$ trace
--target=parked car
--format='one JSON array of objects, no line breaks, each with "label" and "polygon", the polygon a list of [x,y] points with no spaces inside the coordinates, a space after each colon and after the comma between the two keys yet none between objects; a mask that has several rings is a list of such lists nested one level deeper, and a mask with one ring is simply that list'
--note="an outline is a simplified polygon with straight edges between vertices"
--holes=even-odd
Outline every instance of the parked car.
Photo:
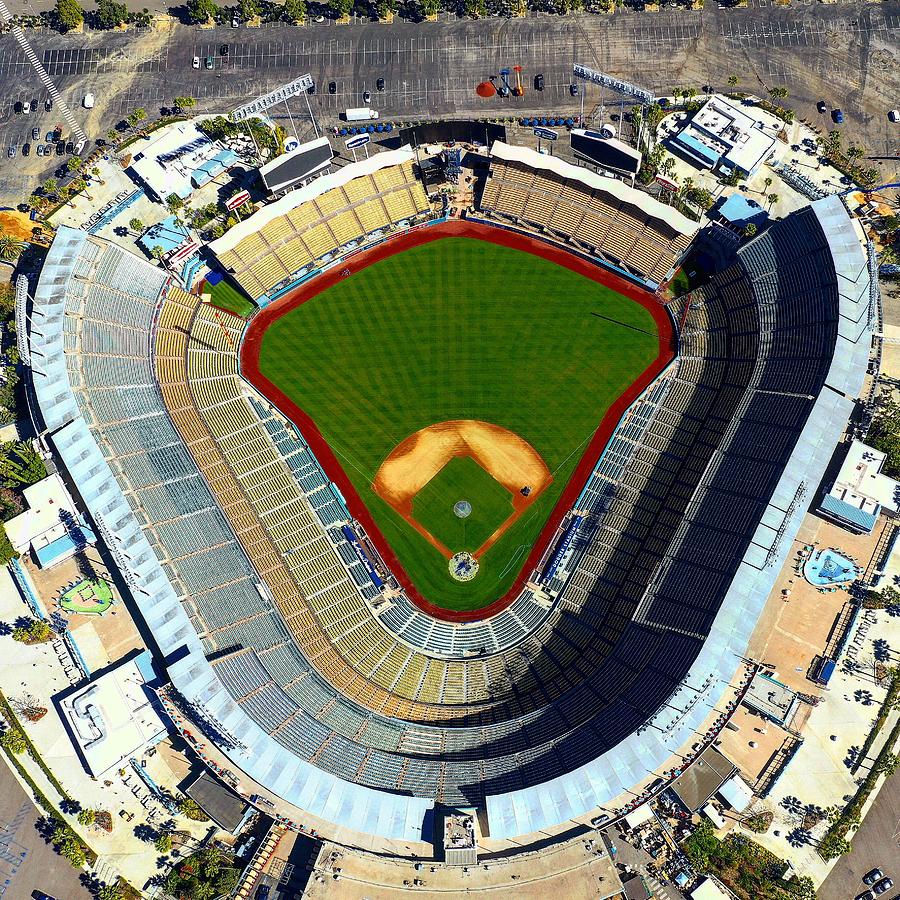
[{"label": "parked car", "polygon": [[376,82],[376,87],[379,92],[383,92],[385,89],[385,82],[383,77],[379,77]]},{"label": "parked car", "polygon": [[889,122],[896,123],[900,122],[900,110],[895,109],[889,111],[888,116]]},{"label": "parked car", "polygon": [[22,113],[27,114],[31,113],[31,107],[29,101],[22,101]]},{"label": "parked car", "polygon": [[212,70],[214,67],[214,57],[210,55],[205,58],[205,68],[208,70]]},{"label": "parked car", "polygon": [[23,105],[21,101],[16,101],[13,108],[15,113],[20,115],[23,111]]},{"label": "parked car", "polygon": [[232,28],[236,28],[240,26],[241,22],[240,16],[236,13],[232,18],[231,23]]},{"label": "parked car", "polygon": [[60,156],[64,155],[66,147],[65,141],[59,140],[56,144],[55,149],[56,155]]},{"label": "parked car", "polygon": [[889,877],[885,877],[874,884],[872,889],[876,895],[880,895],[891,889],[893,886],[893,880]]},{"label": "parked car", "polygon": [[832,117],[833,121],[837,124],[842,124],[844,121],[844,112],[840,109],[834,109],[832,112]]},{"label": "parked car", "polygon": [[38,144],[36,148],[36,155],[39,156],[43,156],[44,154],[44,145],[42,144]]},{"label": "parked car", "polygon": [[38,102],[36,98],[32,98],[30,102],[30,107],[32,111],[37,112],[38,108]]},{"label": "parked car", "polygon": [[7,153],[9,158],[16,157],[17,149],[15,145],[9,145]]},{"label": "parked car", "polygon": [[875,900],[875,895],[872,890],[867,890],[862,893],[856,896],[855,900]]},{"label": "parked car", "polygon": [[316,84],[313,80],[313,82],[307,90],[307,94],[312,95],[316,94]]},{"label": "parked car", "polygon": [[192,59],[192,69],[199,69],[201,62],[199,56],[194,56]]},{"label": "parked car", "polygon": [[82,103],[85,109],[92,109],[95,105],[95,97],[93,93],[89,92],[84,95]]},{"label": "parked car", "polygon": [[39,127],[34,127],[32,130],[32,140],[36,141],[40,139],[40,135],[41,133]]},{"label": "parked car", "polygon": [[817,109],[820,114],[824,114],[827,110],[827,105],[825,100],[820,100],[817,104]]},{"label": "parked car", "polygon": [[22,145],[22,156],[29,156],[31,152],[31,144],[27,142]]},{"label": "parked car", "polygon": [[56,900],[56,898],[48,894],[42,892],[38,890],[33,890],[31,896],[35,900]]},{"label": "parked car", "polygon": [[269,897],[270,891],[270,885],[263,884],[258,887],[255,893],[255,900],[265,900]]},{"label": "parked car", "polygon": [[574,97],[579,95],[579,87],[577,83],[570,83],[569,89],[570,95]]},{"label": "parked car", "polygon": [[371,101],[371,92],[367,90],[363,92],[363,102],[367,104]]},{"label": "parked car", "polygon": [[44,106],[46,111],[51,111],[53,108],[53,99],[49,96],[45,99]]},{"label": "parked car", "polygon": [[66,142],[65,147],[65,153],[72,155],[75,151],[75,146],[74,142],[70,140],[70,141]]},{"label": "parked car", "polygon": [[332,95],[336,94],[337,87],[335,81],[330,81],[328,87],[328,93]]},{"label": "parked car", "polygon": [[534,85],[535,89],[539,91],[543,91],[545,87],[545,81],[544,76],[541,72],[535,76],[534,81]]},{"label": "parked car", "polygon": [[230,48],[228,44],[223,44],[220,48],[220,55],[224,57],[228,57]]}]

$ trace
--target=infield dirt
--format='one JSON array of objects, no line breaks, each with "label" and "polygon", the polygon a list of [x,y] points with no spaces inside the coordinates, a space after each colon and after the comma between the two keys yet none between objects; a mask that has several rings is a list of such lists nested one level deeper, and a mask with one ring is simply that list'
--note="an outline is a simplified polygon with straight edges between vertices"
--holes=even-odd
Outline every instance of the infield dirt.
[{"label": "infield dirt", "polygon": [[[396,447],[380,467],[373,481],[375,492],[398,511],[404,519],[449,559],[453,553],[417,522],[413,516],[412,502],[417,493],[456,456],[470,456],[512,495],[513,514],[501,525],[475,553],[476,557],[484,553],[540,494],[553,479],[545,462],[529,443],[514,433],[494,424],[472,420],[452,420],[427,427],[409,436]],[[525,485],[531,489],[527,498],[520,491]]]}]

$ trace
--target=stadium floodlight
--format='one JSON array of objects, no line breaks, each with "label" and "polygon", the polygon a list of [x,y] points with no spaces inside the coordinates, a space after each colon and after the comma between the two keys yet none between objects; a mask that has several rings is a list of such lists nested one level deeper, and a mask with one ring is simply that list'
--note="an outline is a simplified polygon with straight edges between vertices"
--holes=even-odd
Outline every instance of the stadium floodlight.
[{"label": "stadium floodlight", "polygon": [[314,81],[311,75],[308,73],[300,77],[234,110],[229,114],[233,122],[242,121],[264,111],[270,107],[305,92],[314,85]]},{"label": "stadium floodlight", "polygon": [[573,71],[574,75],[593,82],[604,87],[610,88],[620,93],[631,96],[642,104],[650,104],[656,99],[652,93],[627,82],[579,64],[573,64]]}]

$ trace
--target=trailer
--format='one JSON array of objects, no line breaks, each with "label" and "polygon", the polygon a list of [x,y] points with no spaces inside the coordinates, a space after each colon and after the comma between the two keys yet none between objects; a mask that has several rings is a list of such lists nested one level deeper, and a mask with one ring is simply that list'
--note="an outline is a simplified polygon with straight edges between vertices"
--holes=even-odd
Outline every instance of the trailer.
[{"label": "trailer", "polygon": [[345,111],[344,118],[347,122],[374,120],[379,116],[378,112],[368,107],[350,108]]}]

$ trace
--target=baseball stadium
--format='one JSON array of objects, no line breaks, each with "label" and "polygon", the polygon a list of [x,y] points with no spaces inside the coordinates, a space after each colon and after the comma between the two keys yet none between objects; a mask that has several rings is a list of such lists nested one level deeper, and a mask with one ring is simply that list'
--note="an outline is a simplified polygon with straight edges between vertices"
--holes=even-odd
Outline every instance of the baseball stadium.
[{"label": "baseball stadium", "polygon": [[718,256],[708,282],[679,297],[666,290],[684,260],[706,238],[696,222],[642,190],[531,149],[496,140],[485,149],[470,207],[460,213],[428,190],[413,147],[403,145],[345,164],[262,206],[207,247],[214,269],[253,305],[247,320],[181,288],[166,270],[86,231],[61,226],[46,258],[30,310],[27,349],[42,432],[118,565],[169,679],[166,707],[202,760],[268,800],[288,826],[301,822],[365,847],[431,840],[434,817],[447,810],[474,810],[481,836],[500,843],[553,832],[606,810],[618,817],[647,795],[618,799],[685,746],[673,779],[716,739],[755,671],[747,642],[863,386],[876,307],[871,257],[859,226],[837,195],[814,201]]}]

